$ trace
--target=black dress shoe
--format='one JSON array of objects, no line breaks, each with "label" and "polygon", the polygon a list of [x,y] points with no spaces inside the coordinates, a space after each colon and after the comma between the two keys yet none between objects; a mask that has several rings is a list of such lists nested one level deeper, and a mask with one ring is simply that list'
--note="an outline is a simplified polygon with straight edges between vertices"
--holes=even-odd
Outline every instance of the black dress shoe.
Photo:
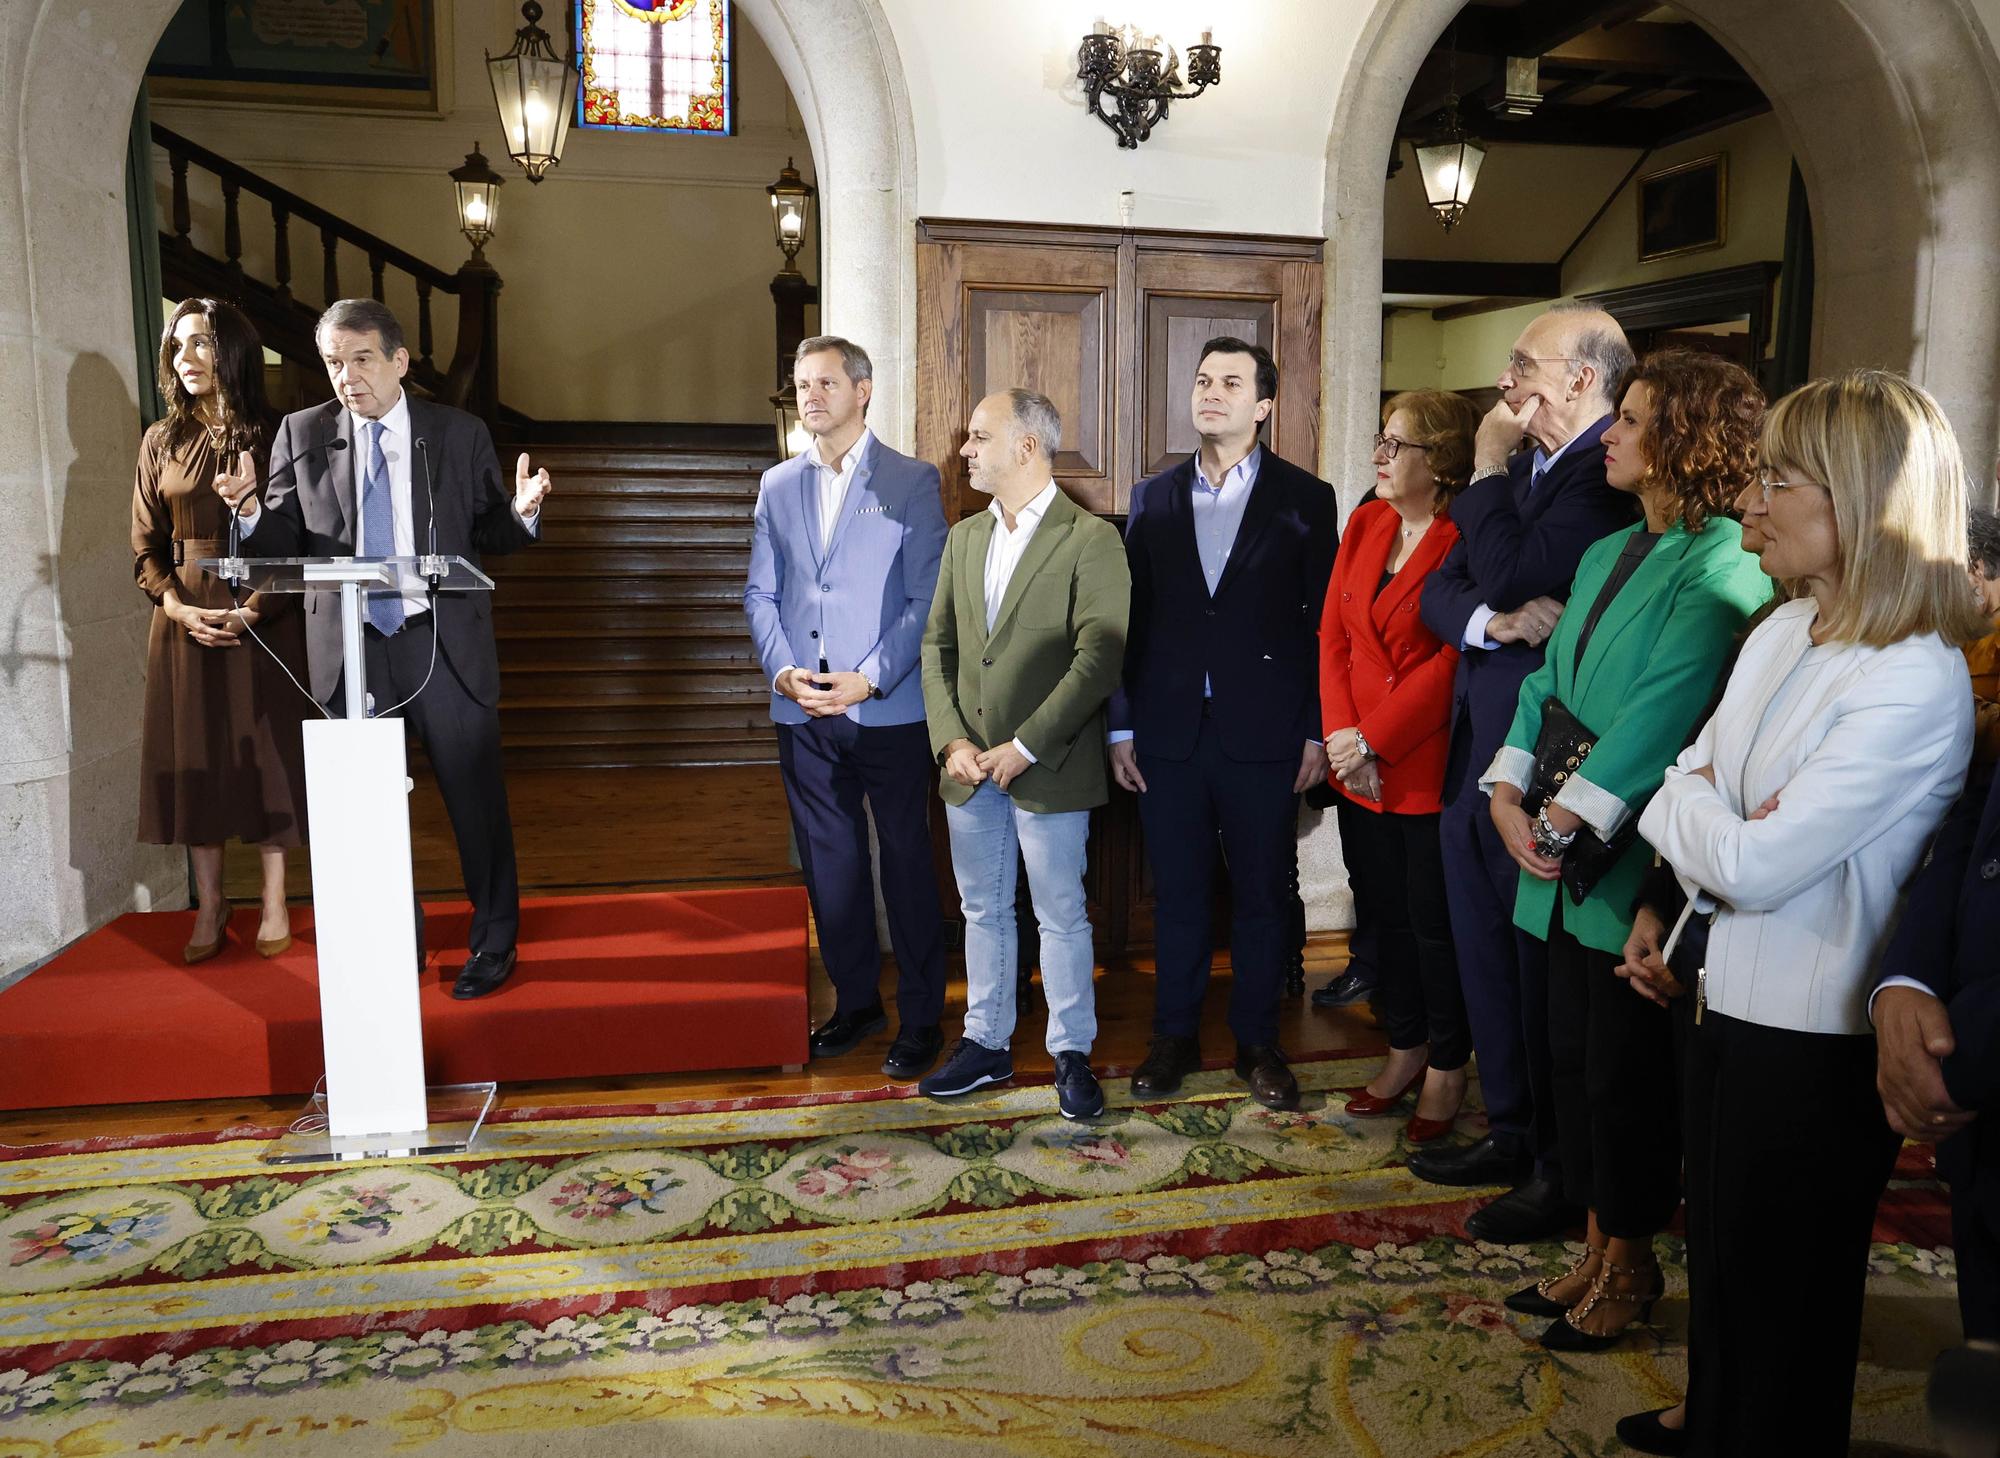
[{"label": "black dress shoe", "polygon": [[884,1075],[903,1082],[917,1079],[934,1065],[942,1048],[943,1037],[940,1025],[901,1028],[880,1068]]},{"label": "black dress shoe", "polygon": [[849,1013],[837,1014],[811,1033],[809,1041],[810,1055],[814,1058],[829,1058],[849,1052],[864,1039],[887,1027],[887,1018],[879,1002]]},{"label": "black dress shoe", "polygon": [[1312,1006],[1323,1008],[1341,1007],[1364,1001],[1372,995],[1375,985],[1374,977],[1356,972],[1346,972],[1332,979],[1328,983],[1312,992],[1310,1000]]},{"label": "black dress shoe", "polygon": [[1673,1409],[1661,1409],[1620,1417],[1615,1426],[1616,1437],[1629,1448],[1641,1453],[1659,1455],[1663,1458],[1676,1458],[1687,1451],[1688,1439],[1685,1426],[1677,1429],[1665,1427],[1660,1420],[1662,1413]]},{"label": "black dress shoe", "polygon": [[503,953],[476,953],[469,957],[450,991],[453,998],[463,1000],[484,996],[498,989],[509,977],[515,968],[517,959],[516,950],[511,948]]},{"label": "black dress shoe", "polygon": [[1146,1056],[1131,1077],[1131,1090],[1138,1095],[1167,1095],[1176,1092],[1187,1075],[1199,1070],[1201,1059],[1198,1041],[1193,1038],[1175,1035],[1164,1035],[1153,1039]]},{"label": "black dress shoe", "polygon": [[1458,1186],[1512,1184],[1531,1173],[1532,1160],[1513,1139],[1490,1134],[1471,1144],[1439,1149],[1421,1150],[1411,1155],[1408,1166],[1412,1174],[1431,1183]]},{"label": "black dress shoe", "polygon": [[1582,1222],[1584,1210],[1567,1202],[1556,1182],[1536,1174],[1466,1218],[1466,1230],[1474,1239],[1499,1244],[1521,1244],[1553,1237]]},{"label": "black dress shoe", "polygon": [[1236,1075],[1248,1084],[1254,1100],[1265,1107],[1282,1111],[1295,1110],[1299,1102],[1299,1086],[1281,1051],[1276,1045],[1239,1045],[1235,1066]]}]

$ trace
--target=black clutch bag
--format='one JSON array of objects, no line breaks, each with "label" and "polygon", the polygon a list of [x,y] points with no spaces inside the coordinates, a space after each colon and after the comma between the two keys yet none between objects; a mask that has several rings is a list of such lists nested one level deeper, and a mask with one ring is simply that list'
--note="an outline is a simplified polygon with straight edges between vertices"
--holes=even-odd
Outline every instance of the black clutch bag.
[{"label": "black clutch bag", "polygon": [[[1534,750],[1534,769],[1522,806],[1531,818],[1537,816],[1587,760],[1597,737],[1553,694],[1543,702],[1541,727]],[[1586,825],[1580,828],[1561,859],[1560,879],[1575,904],[1580,904],[1630,844],[1636,833],[1636,817],[1630,817],[1608,843]]]}]

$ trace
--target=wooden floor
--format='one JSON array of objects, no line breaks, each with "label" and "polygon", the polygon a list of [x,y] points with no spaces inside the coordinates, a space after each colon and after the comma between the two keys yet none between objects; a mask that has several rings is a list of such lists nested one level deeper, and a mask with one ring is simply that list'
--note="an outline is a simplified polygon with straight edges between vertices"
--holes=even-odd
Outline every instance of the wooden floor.
[{"label": "wooden floor", "polygon": [[[510,795],[525,895],[594,889],[710,884],[781,884],[799,879],[788,859],[784,798],[773,766],[728,766],[719,768],[615,771],[553,770],[510,775]],[[889,1038],[885,1032],[845,1057],[811,1064],[797,1075],[772,1070],[579,1080],[502,1087],[501,1108],[565,1107],[878,1088],[886,1082],[878,1068]],[[298,1115],[301,1099],[283,1098],[0,1113],[0,1143],[18,1145],[117,1135],[208,1132],[245,1126],[282,1127]],[[1096,1001],[1099,1027],[1093,1066],[1128,1071],[1145,1053],[1152,1011],[1152,962],[1148,954],[1099,968]],[[1296,1056],[1382,1046],[1382,1037],[1362,1007],[1325,1013],[1294,997],[1282,1010],[1281,1043]],[[420,779],[412,803],[415,873],[424,895],[461,895],[455,849],[434,787]],[[1235,1047],[1226,1025],[1227,960],[1220,956],[1205,1008],[1202,1043],[1210,1063],[1226,1062]],[[1040,1002],[1022,1013],[1014,1044],[1017,1073],[1027,1080],[1048,1076],[1053,1062],[1041,1048],[1044,1016]],[[1345,937],[1336,934],[1308,945],[1308,986],[1316,986],[1345,965]],[[232,898],[254,899],[257,885],[254,852],[235,846],[227,859],[226,885]],[[814,944],[811,954],[812,1016],[816,1022],[832,1012],[833,996]],[[962,965],[954,956],[945,1022],[947,1038],[956,1037],[965,1004]],[[298,894],[309,892],[302,853],[289,870]],[[894,968],[884,967],[884,1000],[893,1003]]]}]

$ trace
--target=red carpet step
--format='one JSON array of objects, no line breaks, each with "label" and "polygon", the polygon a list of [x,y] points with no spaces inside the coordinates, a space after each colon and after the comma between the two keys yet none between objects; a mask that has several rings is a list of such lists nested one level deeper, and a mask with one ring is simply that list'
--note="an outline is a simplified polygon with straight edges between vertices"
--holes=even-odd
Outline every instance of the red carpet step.
[{"label": "red carpet step", "polygon": [[[432,1083],[502,1082],[802,1064],[807,1058],[807,899],[801,887],[559,897],[523,901],[519,967],[502,990],[480,1000],[454,1002],[448,990],[466,955],[471,908],[464,902],[427,904],[422,1009],[428,1078]],[[268,962],[253,950],[254,914],[238,912],[222,955],[192,968],[181,962],[191,913],[126,914],[0,994],[0,1110],[308,1093],[323,1071],[311,911],[293,909],[293,948]]]}]

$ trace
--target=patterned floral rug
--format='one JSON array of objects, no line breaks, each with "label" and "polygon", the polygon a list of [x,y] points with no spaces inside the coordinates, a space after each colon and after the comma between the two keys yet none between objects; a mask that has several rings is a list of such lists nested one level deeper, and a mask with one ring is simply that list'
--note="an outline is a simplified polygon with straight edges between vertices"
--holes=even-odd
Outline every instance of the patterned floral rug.
[{"label": "patterned floral rug", "polygon": [[[1611,1355],[1556,1358],[1499,1299],[1561,1258],[1561,1248],[1468,1244],[1460,1222],[1480,1202],[1409,1178],[1395,1120],[1348,1120],[1336,1089],[1366,1077],[1366,1064],[1302,1064],[1308,1108],[1290,1116],[1259,1109],[1222,1072],[1197,1075],[1177,1103],[1136,1106],[1122,1081],[1095,1127],[1063,1123],[1046,1086],[993,1091],[948,1108],[910,1097],[869,1097],[514,1118],[490,1129],[480,1157],[304,1170],[262,1166],[254,1137],[42,1148],[0,1164],[0,1458],[222,1450],[261,1453],[844,1455],[1470,1455],[1612,1454],[1616,1416],[1673,1400],[1684,1366],[1679,1246],[1667,1240],[1671,1292],[1656,1325]],[[1913,1154],[1883,1207],[1855,1422],[1856,1435],[1922,1447],[1924,1370],[1957,1329],[1943,1196]]]}]

